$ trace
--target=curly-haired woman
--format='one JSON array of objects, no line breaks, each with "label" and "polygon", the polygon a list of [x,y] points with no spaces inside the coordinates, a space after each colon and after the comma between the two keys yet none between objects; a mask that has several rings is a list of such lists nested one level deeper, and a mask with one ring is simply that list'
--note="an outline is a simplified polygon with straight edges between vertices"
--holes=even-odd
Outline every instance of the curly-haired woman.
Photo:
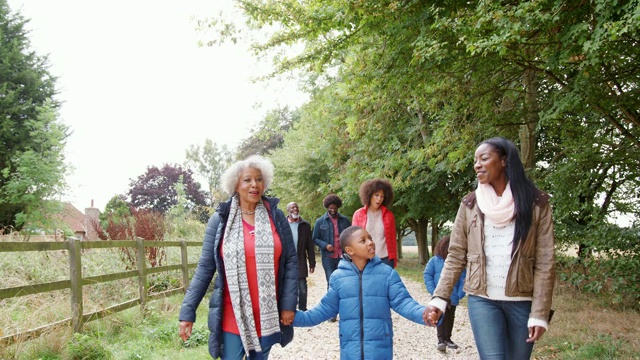
[{"label": "curly-haired woman", "polygon": [[387,208],[392,204],[393,198],[393,189],[391,183],[385,179],[373,179],[368,180],[361,184],[359,192],[360,199],[363,206],[354,213],[352,221],[353,225],[361,226],[367,230],[374,240],[376,251],[376,255],[386,264],[394,268],[396,267],[398,262],[396,228],[394,214]]}]

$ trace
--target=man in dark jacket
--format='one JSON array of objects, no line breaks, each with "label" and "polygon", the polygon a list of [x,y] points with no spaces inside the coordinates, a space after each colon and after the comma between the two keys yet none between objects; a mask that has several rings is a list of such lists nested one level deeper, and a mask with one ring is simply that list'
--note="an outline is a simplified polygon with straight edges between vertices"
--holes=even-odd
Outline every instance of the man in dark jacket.
[{"label": "man in dark jacket", "polygon": [[[316,265],[315,256],[314,243],[312,237],[311,227],[309,223],[300,217],[298,203],[292,202],[287,205],[288,220],[292,231],[294,245],[296,249],[299,269],[298,290],[298,309],[302,311],[307,311],[307,281],[308,273],[313,273]],[[307,261],[309,266],[307,272]]]},{"label": "man in dark jacket", "polygon": [[320,248],[322,256],[322,264],[325,272],[328,289],[330,276],[337,268],[342,256],[342,252],[339,241],[340,233],[345,229],[351,225],[351,221],[345,216],[339,213],[338,210],[342,205],[342,201],[340,197],[334,194],[328,194],[323,201],[323,206],[327,209],[327,213],[316,220],[312,235],[314,243]]}]

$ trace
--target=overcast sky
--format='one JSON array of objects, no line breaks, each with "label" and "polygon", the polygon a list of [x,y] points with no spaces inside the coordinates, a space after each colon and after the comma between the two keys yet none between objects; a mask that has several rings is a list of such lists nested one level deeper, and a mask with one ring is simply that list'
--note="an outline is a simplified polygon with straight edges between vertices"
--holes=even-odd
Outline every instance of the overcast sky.
[{"label": "overcast sky", "polygon": [[94,206],[102,210],[111,196],[127,192],[130,181],[145,172],[148,166],[160,166],[165,163],[184,163],[186,149],[192,144],[203,144],[208,137],[220,145],[237,146],[269,109],[282,105],[299,106],[307,97],[296,91],[296,82],[252,83],[251,78],[264,73],[268,64],[260,63],[241,44],[198,48],[198,40],[207,39],[207,35],[197,32],[194,19],[215,16],[222,10],[228,15],[233,11],[230,0],[188,0],[180,1],[148,0],[7,0],[13,11],[19,10],[30,22],[28,26],[32,46],[39,55],[49,55],[50,72],[57,77],[58,99],[63,102],[59,117],[72,131],[66,147],[67,162],[75,169],[66,179],[71,189],[61,200],[71,202],[82,211],[94,201]]}]

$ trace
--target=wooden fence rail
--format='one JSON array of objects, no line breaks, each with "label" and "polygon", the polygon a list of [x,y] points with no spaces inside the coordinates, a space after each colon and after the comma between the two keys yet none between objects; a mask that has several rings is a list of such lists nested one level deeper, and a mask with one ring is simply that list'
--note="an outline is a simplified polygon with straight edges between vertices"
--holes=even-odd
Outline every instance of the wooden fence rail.
[{"label": "wooden fence rail", "polygon": [[[187,246],[202,246],[202,242],[170,241],[119,240],[107,241],[81,241],[75,238],[70,238],[64,242],[0,242],[0,252],[48,251],[61,250],[68,250],[70,271],[69,280],[66,280],[0,289],[0,300],[65,289],[71,289],[71,317],[63,320],[26,331],[0,337],[0,346],[9,345],[19,340],[23,341],[34,338],[55,327],[71,325],[74,332],[80,332],[85,323],[139,305],[143,309],[148,301],[186,291],[189,269],[195,267],[197,263],[188,263],[187,256]],[[137,276],[139,287],[139,297],[95,312],[85,314],[83,310],[83,286],[123,279]],[[87,277],[82,277],[82,249],[91,249],[120,248],[122,247],[135,247],[137,251],[137,269],[123,272]],[[145,247],[181,247],[181,264],[147,268],[145,261]],[[151,295],[147,294],[147,275],[172,270],[182,270],[182,287],[165,291]]]}]

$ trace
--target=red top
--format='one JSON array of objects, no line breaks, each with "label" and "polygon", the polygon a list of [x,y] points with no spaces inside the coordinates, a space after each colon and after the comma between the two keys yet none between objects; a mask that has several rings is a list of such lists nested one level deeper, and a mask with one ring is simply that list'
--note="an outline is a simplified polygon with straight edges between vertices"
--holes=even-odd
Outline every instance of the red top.
[{"label": "red top", "polygon": [[[246,269],[248,280],[249,290],[258,337],[262,336],[261,335],[259,297],[255,250],[254,226],[247,223],[243,220],[244,243],[246,263]],[[229,292],[228,285],[225,280],[223,295],[223,305],[222,328],[223,331],[235,334],[239,334],[238,326],[234,314]],[[276,293],[277,291],[277,281],[280,256],[282,252],[282,244],[273,222],[271,221],[271,229],[273,234],[274,244],[274,264],[276,284]],[[224,253],[221,247],[221,254],[225,254]],[[224,238],[221,245],[224,246]]]},{"label": "red top", "polygon": [[332,218],[334,217],[329,216],[330,220],[332,221],[334,238],[333,245],[334,249],[330,257],[331,258],[341,258],[342,256],[342,251],[340,243],[340,233],[338,225],[338,218]]},{"label": "red top", "polygon": [[[382,219],[384,227],[384,232],[387,246],[388,256],[389,260],[394,260],[395,267],[398,263],[396,232],[395,219],[393,213],[383,205],[379,208],[382,212]],[[366,228],[368,206],[359,209],[353,214],[352,225],[356,225],[361,227]]]}]

